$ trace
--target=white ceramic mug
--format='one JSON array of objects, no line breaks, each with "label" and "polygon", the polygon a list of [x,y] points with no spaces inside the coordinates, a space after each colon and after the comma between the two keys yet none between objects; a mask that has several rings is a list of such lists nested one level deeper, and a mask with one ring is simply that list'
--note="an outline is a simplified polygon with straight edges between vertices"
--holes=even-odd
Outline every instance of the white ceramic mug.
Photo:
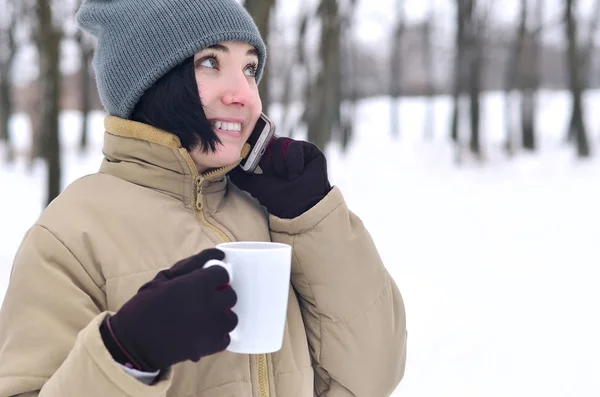
[{"label": "white ceramic mug", "polygon": [[231,333],[231,342],[227,350],[231,352],[246,354],[259,354],[276,352],[282,348],[287,310],[290,282],[292,249],[290,245],[270,242],[233,242],[216,245],[226,255],[223,261],[211,260],[203,267],[216,266],[222,266],[228,271],[230,278],[230,284],[237,294],[237,303],[232,309],[238,317],[238,325]]}]

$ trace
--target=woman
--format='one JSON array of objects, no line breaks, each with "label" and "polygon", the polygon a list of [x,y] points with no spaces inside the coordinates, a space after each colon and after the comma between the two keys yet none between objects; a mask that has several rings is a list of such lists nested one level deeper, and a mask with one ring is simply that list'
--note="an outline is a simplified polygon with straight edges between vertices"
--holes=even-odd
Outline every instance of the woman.
[{"label": "woman", "polygon": [[[74,182],[48,207],[27,234],[15,258],[9,286],[0,314],[0,396],[103,396],[286,396],[387,396],[396,388],[404,373],[406,347],[405,312],[400,293],[381,262],[373,242],[359,219],[347,208],[340,191],[328,183],[324,154],[307,142],[276,139],[261,162],[262,174],[248,175],[238,169],[244,145],[262,110],[257,87],[266,59],[265,46],[252,19],[235,0],[165,0],[146,2],[135,0],[85,0],[77,15],[79,24],[99,39],[94,63],[100,96],[109,115],[105,122],[104,160],[99,172]],[[237,298],[222,267],[202,268],[208,260],[224,258],[222,252],[214,248],[218,242],[237,240],[275,241],[292,244],[294,256],[285,335],[282,349],[274,354],[248,356],[225,351],[238,320],[232,310]]]}]

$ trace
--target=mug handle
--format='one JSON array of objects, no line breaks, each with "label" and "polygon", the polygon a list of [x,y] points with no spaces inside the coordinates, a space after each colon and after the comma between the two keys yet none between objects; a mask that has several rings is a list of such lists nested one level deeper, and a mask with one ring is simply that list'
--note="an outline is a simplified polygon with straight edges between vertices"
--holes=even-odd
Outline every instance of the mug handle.
[{"label": "mug handle", "polygon": [[[233,269],[231,265],[227,263],[220,260],[214,259],[210,259],[203,267],[203,268],[207,268],[213,266],[220,266],[224,268],[228,273],[229,274],[230,284],[233,280]],[[232,342],[240,340],[239,339],[238,333],[237,330],[237,326],[236,329],[232,330],[229,335]]]},{"label": "mug handle", "polygon": [[231,265],[227,263],[220,260],[214,259],[210,259],[212,260],[207,261],[205,265],[202,267],[205,269],[212,266],[220,266],[224,268],[228,273],[230,281],[229,280],[230,284],[233,280],[233,269]]}]

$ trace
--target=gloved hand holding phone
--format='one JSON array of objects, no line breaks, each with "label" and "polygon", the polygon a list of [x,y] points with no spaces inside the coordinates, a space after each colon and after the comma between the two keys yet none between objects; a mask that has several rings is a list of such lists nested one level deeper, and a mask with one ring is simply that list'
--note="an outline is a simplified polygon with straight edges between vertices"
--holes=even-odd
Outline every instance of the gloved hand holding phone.
[{"label": "gloved hand holding phone", "polygon": [[314,206],[328,194],[331,188],[328,178],[326,158],[319,148],[310,142],[275,137],[271,141],[259,163],[262,173],[248,173],[237,167],[229,173],[230,180],[242,190],[246,191],[258,200],[271,214],[281,218],[291,219],[299,216]]}]

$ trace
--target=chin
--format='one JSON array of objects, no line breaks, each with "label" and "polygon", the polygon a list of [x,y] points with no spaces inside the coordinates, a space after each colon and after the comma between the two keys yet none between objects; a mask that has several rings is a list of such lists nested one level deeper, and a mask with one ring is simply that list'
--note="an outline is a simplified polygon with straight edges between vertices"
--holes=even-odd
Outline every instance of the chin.
[{"label": "chin", "polygon": [[227,166],[239,162],[240,158],[241,149],[236,147],[225,147],[218,151],[211,160],[214,168]]},{"label": "chin", "polygon": [[237,145],[229,145],[225,146],[218,146],[217,152],[208,154],[199,152],[192,152],[192,157],[200,172],[203,172],[207,170],[219,168],[232,165],[239,162],[240,158],[241,148]]}]

